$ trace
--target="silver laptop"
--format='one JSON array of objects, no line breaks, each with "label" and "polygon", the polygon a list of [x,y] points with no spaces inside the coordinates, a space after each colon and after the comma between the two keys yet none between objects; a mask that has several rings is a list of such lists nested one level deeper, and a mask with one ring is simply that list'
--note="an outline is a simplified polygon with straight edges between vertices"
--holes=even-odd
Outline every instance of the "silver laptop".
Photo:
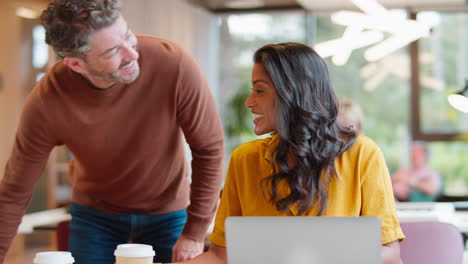
[{"label": "silver laptop", "polygon": [[381,264],[381,237],[380,220],[376,217],[306,217],[228,217],[225,223],[228,264],[353,264]]}]

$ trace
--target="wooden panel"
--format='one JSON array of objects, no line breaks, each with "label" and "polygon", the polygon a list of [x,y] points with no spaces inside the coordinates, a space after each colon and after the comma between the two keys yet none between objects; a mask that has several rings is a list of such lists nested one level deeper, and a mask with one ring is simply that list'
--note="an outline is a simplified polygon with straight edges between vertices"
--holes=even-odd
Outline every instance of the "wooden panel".
[{"label": "wooden panel", "polygon": [[[17,234],[13,240],[9,250],[6,256],[6,260],[10,259],[14,259],[23,254],[24,252],[24,235],[22,234]],[[5,261],[5,263],[10,263],[9,261]]]}]

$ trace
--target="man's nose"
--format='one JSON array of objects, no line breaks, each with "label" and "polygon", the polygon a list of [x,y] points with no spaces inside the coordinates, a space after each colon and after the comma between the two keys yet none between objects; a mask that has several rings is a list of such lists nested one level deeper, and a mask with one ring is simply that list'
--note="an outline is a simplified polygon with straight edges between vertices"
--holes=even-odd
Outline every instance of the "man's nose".
[{"label": "man's nose", "polygon": [[139,55],[135,47],[136,46],[130,45],[125,45],[124,52],[123,56],[122,56],[124,61],[133,61],[138,59]]}]

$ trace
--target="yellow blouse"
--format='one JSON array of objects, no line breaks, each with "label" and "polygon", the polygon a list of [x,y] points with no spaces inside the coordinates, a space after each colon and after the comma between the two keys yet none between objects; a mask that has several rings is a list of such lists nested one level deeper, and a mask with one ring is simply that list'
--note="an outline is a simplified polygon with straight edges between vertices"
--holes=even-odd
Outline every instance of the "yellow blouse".
[{"label": "yellow blouse", "polygon": [[[335,162],[338,177],[331,181],[328,193],[328,204],[323,216],[379,216],[381,220],[382,234],[382,244],[404,239],[396,214],[394,199],[389,173],[382,153],[377,145],[370,138],[363,136],[359,136],[353,146],[340,156]],[[299,212],[295,203],[288,212],[280,212],[268,201],[268,197],[261,186],[261,180],[271,175],[273,171],[270,161],[271,154],[278,143],[278,136],[266,138],[245,143],[233,151],[219,208],[216,216],[214,229],[209,239],[213,243],[226,247],[224,225],[225,219],[230,216],[294,216]],[[283,195],[288,194],[289,190],[286,184],[279,185],[279,192]],[[316,215],[316,210],[311,210],[310,215]]]}]

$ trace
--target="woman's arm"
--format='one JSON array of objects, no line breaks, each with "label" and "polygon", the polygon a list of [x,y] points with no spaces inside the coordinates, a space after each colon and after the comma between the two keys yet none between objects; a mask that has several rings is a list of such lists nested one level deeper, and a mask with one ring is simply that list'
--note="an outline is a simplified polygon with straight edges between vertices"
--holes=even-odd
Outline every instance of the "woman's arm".
[{"label": "woman's arm", "polygon": [[399,241],[397,240],[383,245],[382,248],[382,256],[383,264],[400,264],[400,250]]}]

